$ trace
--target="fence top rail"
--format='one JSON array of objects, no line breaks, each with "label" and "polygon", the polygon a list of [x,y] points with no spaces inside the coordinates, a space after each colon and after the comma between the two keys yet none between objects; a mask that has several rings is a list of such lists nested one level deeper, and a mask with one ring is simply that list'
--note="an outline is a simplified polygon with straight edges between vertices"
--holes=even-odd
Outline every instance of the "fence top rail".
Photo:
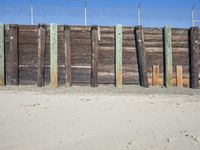
[{"label": "fence top rail", "polygon": [[[90,31],[92,27],[92,26],[96,26],[94,25],[90,26],[76,25],[69,25],[65,24],[67,25],[58,25],[58,31],[63,31],[65,26],[69,26],[71,29],[72,30],[85,30]],[[20,24],[16,24],[18,27],[24,30],[31,30],[36,31],[38,28],[39,24],[37,25],[28,25]],[[164,27],[145,27],[144,25],[143,29],[146,30],[155,30],[160,31],[158,30],[162,31]],[[113,30],[114,32],[115,26],[97,26],[101,29]],[[136,26],[123,26],[123,30],[134,30]],[[191,28],[175,28],[171,27],[172,30],[188,30]],[[5,24],[5,30],[9,30],[9,28],[10,24]],[[46,24],[47,30],[48,32],[50,29],[50,24]]]}]

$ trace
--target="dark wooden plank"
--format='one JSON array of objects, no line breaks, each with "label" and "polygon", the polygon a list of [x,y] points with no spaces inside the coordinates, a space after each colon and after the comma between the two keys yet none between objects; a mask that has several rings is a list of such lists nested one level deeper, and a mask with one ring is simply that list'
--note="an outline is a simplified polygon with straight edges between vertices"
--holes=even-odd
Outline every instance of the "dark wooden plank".
[{"label": "dark wooden plank", "polygon": [[192,27],[190,30],[190,38],[189,36],[190,42],[190,87],[194,89],[198,89],[199,87],[199,53],[198,36],[198,27]]},{"label": "dark wooden plank", "polygon": [[92,52],[92,58],[91,73],[91,86],[93,87],[97,87],[98,85],[98,28],[97,26],[93,26],[91,29],[91,33],[92,43],[91,47],[93,48],[91,48]]},{"label": "dark wooden plank", "polygon": [[9,34],[10,38],[10,42],[9,40],[10,48],[10,61],[9,59],[10,63],[10,81],[11,85],[18,85],[19,83],[19,78],[18,61],[18,54],[19,56],[18,51],[19,53],[18,48],[18,26],[13,24],[12,23],[9,27],[10,31],[9,29],[10,35]]},{"label": "dark wooden plank", "polygon": [[38,67],[37,82],[37,86],[39,87],[43,87],[45,83],[45,53],[46,45],[45,41],[47,40],[45,40],[46,36],[46,25],[44,24],[42,24],[38,26]]},{"label": "dark wooden plank", "polygon": [[70,35],[70,26],[65,26],[64,34],[65,38],[65,44],[64,42],[65,46],[65,72],[66,84],[67,86],[71,86],[72,84],[72,80],[71,73],[72,75],[71,68],[71,51],[70,38],[71,40]]},{"label": "dark wooden plank", "polygon": [[137,55],[138,65],[139,73],[140,85],[144,87],[149,87],[149,85],[147,75],[146,59],[146,58],[144,42],[144,38],[142,26],[137,26],[135,30],[136,47],[137,51]]}]

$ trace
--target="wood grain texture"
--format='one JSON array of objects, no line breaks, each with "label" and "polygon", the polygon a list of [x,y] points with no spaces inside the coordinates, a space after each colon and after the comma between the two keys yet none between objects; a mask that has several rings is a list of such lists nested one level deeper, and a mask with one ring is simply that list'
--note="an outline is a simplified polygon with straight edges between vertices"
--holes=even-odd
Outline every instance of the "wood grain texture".
[{"label": "wood grain texture", "polygon": [[183,67],[179,65],[177,65],[176,68],[176,86],[179,87],[183,87]]},{"label": "wood grain texture", "polygon": [[45,43],[46,39],[45,40],[46,36],[46,25],[44,24],[40,24],[38,27],[38,67],[37,82],[37,86],[39,87],[43,87],[45,83],[45,57],[46,41]]},{"label": "wood grain texture", "polygon": [[19,83],[19,69],[18,71],[19,58],[18,41],[18,26],[13,24],[9,26],[9,33],[10,31],[9,39],[10,37],[9,41],[10,51],[9,49],[10,53],[10,81],[11,85],[18,85]]},{"label": "wood grain texture", "polygon": [[198,35],[198,27],[192,27],[190,30],[190,87],[194,89],[198,89],[199,87],[199,52]]},{"label": "wood grain texture", "polygon": [[92,45],[91,51],[92,49],[92,58],[91,73],[91,86],[93,87],[97,87],[98,85],[98,28],[97,26],[93,26],[91,29],[91,34],[92,42],[91,47]]},{"label": "wood grain texture", "polygon": [[72,86],[72,79],[71,64],[71,41],[70,43],[71,39],[71,35],[70,26],[65,26],[64,37],[65,35],[65,74],[66,82],[66,86]]},{"label": "wood grain texture", "polygon": [[[66,60],[71,60],[71,81],[73,85],[85,84],[90,86],[91,80],[92,49],[91,42],[91,26],[87,27],[77,26],[70,26],[70,39],[71,59],[66,59],[65,46],[65,26],[58,26],[57,39],[58,45],[57,49],[58,51],[57,60],[58,70],[58,85],[66,85]],[[31,26],[29,25],[18,25],[18,44],[19,84],[37,84],[38,49],[38,25]],[[99,28],[100,36],[100,41],[98,41],[98,84],[115,84],[116,75],[115,74],[115,27],[111,26],[111,27],[102,26]],[[135,34],[135,27],[122,27],[122,70],[123,74],[122,79],[122,84],[140,84],[139,80],[138,65]],[[142,28],[143,30],[144,43],[146,59],[146,65],[147,77],[150,78],[149,84],[151,83],[153,74],[152,69],[152,65],[159,65],[160,69],[160,78],[163,78],[164,70],[163,68],[164,64],[164,45],[163,41],[164,39],[163,28]],[[183,70],[183,78],[185,84],[185,80],[189,81],[190,74],[189,73],[189,52],[190,46],[188,43],[189,38],[188,34],[191,29],[180,29],[172,28],[171,30],[173,62],[173,77],[175,82],[176,80],[176,65],[181,65]],[[11,63],[10,54],[10,46],[9,25],[5,25],[5,61],[6,83],[10,85],[10,69]],[[45,84],[50,84],[50,26],[47,26],[46,33],[45,66]],[[200,37],[199,42],[200,44]]]}]

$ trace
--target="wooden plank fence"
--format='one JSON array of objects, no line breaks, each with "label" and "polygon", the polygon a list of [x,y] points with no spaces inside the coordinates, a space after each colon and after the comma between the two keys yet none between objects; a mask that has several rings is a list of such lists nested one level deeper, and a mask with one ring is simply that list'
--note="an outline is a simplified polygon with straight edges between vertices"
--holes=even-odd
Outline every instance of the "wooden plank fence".
[{"label": "wooden plank fence", "polygon": [[196,27],[185,29],[172,28],[168,26],[161,28],[145,28],[141,26],[133,27],[123,27],[122,25],[112,26],[80,26],[58,25],[54,24],[48,25],[4,25],[0,24],[0,85],[32,85],[36,84],[39,88],[45,85],[51,85],[52,89],[62,85],[70,86],[75,85],[89,85],[96,87],[100,84],[116,84],[117,87],[122,87],[123,84],[139,84],[144,87],[164,85],[167,87],[173,86],[184,87],[190,87],[195,89],[199,88],[200,62],[200,54],[199,50],[200,42],[200,30]]}]

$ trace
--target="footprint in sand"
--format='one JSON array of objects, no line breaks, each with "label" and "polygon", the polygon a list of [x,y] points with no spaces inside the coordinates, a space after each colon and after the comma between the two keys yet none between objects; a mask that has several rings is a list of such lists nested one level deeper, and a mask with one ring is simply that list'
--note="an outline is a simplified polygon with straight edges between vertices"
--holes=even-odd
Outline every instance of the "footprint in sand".
[{"label": "footprint in sand", "polygon": [[83,98],[79,100],[83,102],[88,102],[92,100],[88,99],[85,99]]}]

